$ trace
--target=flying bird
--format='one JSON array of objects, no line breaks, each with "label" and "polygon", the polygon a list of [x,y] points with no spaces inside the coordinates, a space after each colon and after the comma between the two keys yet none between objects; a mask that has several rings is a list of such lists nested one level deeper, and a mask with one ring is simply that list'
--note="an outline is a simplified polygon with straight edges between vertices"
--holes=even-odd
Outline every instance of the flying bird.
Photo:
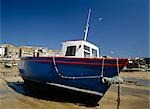
[{"label": "flying bird", "polygon": [[112,52],[111,50],[111,54],[114,54],[113,50]]},{"label": "flying bird", "polygon": [[102,17],[97,20],[101,21],[103,18]]}]

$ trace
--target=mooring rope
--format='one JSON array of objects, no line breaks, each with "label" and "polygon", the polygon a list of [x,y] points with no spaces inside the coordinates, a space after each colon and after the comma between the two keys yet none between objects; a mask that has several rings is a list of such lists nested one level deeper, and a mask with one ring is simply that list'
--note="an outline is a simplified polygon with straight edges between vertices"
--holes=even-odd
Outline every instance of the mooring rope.
[{"label": "mooring rope", "polygon": [[[71,76],[73,77],[67,76],[65,76],[60,73],[57,67],[56,63],[55,56],[53,56],[53,62],[55,69],[55,70],[59,77],[60,75],[61,78],[68,79],[87,79],[94,78],[98,78],[102,77],[102,81],[104,78],[108,78],[106,77],[104,77],[104,58],[102,58],[102,62],[101,75],[97,76],[89,76],[75,77]],[[120,103],[120,91],[121,93],[120,86],[121,82],[119,82],[118,85],[118,92],[117,105],[117,109],[119,109]],[[119,76],[119,65],[118,58],[116,59],[117,69],[117,73],[118,75],[116,76]]]},{"label": "mooring rope", "polygon": [[77,76],[65,76],[60,73],[57,67],[56,63],[55,56],[53,56],[53,62],[56,72],[58,75],[59,76],[62,78],[67,79],[91,79],[100,78],[101,75],[97,76],[79,76],[81,77]]},{"label": "mooring rope", "polygon": [[4,80],[6,83],[10,83],[3,77],[0,77],[0,79]]},{"label": "mooring rope", "polygon": [[[101,74],[97,76],[67,76],[63,75],[60,73],[56,64],[55,56],[53,56],[53,62],[55,70],[58,76],[64,79],[93,79],[97,78],[100,79],[101,78],[103,83],[113,84],[117,84],[122,82],[122,79],[117,76],[111,77],[113,78],[104,77],[104,66],[105,62],[103,57],[102,59]],[[116,64],[117,62],[117,72],[119,76],[119,68],[118,59],[115,60],[117,60]]]},{"label": "mooring rope", "polygon": [[104,74],[104,59],[106,58],[102,58],[102,64],[101,73],[101,77],[105,76],[104,75],[103,72]]},{"label": "mooring rope", "polygon": [[119,65],[118,58],[116,58],[117,68],[117,72],[119,77],[119,71],[120,73],[119,69]]},{"label": "mooring rope", "polygon": [[[120,105],[120,96],[121,90],[120,83],[119,81],[118,87],[118,91],[117,104],[117,109],[119,109]],[[119,77],[119,66],[118,57],[116,60],[117,66],[117,71]]]}]

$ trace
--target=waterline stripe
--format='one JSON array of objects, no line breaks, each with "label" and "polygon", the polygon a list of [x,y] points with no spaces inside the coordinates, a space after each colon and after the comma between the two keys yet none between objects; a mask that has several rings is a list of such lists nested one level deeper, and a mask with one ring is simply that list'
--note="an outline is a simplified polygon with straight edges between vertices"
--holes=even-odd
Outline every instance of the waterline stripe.
[{"label": "waterline stripe", "polygon": [[103,96],[103,93],[101,93],[94,91],[82,89],[74,87],[64,85],[53,83],[46,82],[46,84],[50,85],[64,88],[77,91],[88,93],[96,95]]}]

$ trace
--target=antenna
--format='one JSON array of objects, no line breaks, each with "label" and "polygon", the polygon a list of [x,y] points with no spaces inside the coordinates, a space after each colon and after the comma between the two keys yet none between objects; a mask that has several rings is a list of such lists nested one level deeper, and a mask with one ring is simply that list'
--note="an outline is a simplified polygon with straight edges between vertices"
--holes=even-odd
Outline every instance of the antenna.
[{"label": "antenna", "polygon": [[87,39],[88,32],[89,28],[89,22],[91,13],[91,9],[89,9],[89,11],[87,21],[86,27],[84,31],[85,32],[84,37],[84,41],[88,40]]}]

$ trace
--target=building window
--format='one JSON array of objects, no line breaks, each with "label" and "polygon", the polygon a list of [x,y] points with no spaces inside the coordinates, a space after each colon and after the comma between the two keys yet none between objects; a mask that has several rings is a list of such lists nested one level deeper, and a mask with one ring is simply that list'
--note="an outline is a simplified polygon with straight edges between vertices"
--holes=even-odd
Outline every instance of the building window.
[{"label": "building window", "polygon": [[86,46],[87,45],[84,45],[84,49],[88,51],[90,51],[90,47]]},{"label": "building window", "polygon": [[66,55],[64,56],[75,56],[76,48],[76,46],[70,46],[68,47],[67,48]]},{"label": "building window", "polygon": [[97,50],[93,49],[92,50],[92,55],[93,59],[95,57],[97,57]]},{"label": "building window", "polygon": [[84,51],[84,57],[86,58],[90,58],[90,53],[88,53]]}]

